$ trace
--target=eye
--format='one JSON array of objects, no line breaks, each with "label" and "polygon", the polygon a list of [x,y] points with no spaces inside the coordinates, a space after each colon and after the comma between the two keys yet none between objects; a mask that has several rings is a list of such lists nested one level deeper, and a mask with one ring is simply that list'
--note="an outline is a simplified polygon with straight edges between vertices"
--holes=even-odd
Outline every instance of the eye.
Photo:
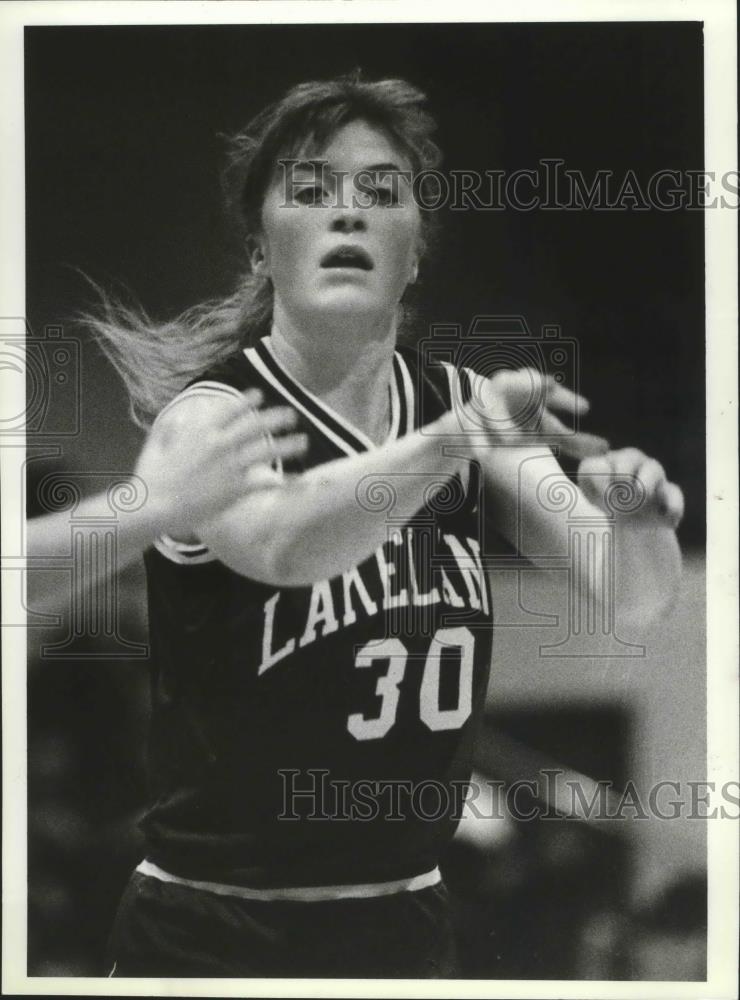
[{"label": "eye", "polygon": [[306,206],[320,206],[327,203],[328,195],[324,188],[320,185],[304,185],[296,192],[294,192],[294,199],[298,204]]},{"label": "eye", "polygon": [[394,206],[399,204],[399,198],[397,190],[393,187],[387,187],[382,186],[374,188],[374,193],[377,199],[377,205],[384,207]]}]

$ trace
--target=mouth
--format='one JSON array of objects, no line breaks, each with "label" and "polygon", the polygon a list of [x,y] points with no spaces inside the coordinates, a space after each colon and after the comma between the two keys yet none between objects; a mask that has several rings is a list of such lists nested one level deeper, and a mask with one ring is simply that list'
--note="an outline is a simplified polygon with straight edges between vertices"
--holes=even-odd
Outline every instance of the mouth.
[{"label": "mouth", "polygon": [[321,261],[321,267],[326,269],[337,268],[351,268],[366,271],[372,270],[374,266],[372,259],[365,249],[357,245],[344,245],[334,249],[326,254]]}]

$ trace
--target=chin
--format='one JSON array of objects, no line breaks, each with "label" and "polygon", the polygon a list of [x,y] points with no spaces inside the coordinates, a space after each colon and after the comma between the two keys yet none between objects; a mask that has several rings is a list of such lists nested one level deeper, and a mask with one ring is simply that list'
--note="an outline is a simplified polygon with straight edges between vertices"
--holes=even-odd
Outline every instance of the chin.
[{"label": "chin", "polygon": [[342,316],[349,321],[362,318],[379,320],[385,317],[393,317],[395,313],[395,307],[389,310],[387,300],[379,301],[376,295],[371,295],[355,289],[338,289],[322,296],[311,304],[310,311],[314,317],[323,315],[328,319],[336,319]]}]

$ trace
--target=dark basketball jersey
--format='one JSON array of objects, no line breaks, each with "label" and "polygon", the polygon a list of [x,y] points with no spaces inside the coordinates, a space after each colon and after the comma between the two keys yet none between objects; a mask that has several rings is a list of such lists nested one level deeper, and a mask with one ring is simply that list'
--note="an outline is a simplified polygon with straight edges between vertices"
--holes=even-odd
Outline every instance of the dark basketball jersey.
[{"label": "dark basketball jersey", "polygon": [[[480,555],[479,475],[472,466],[470,477],[436,478],[444,487],[428,489],[426,503],[410,521],[393,520],[394,475],[358,482],[357,499],[386,520],[387,540],[370,557],[339,576],[304,587],[278,587],[247,579],[223,565],[202,545],[184,545],[163,537],[146,555],[153,668],[153,711],[150,763],[153,803],[143,822],[151,861],[186,878],[226,882],[254,888],[362,883],[410,878],[433,869],[454,831],[470,771],[471,743],[486,691],[491,655],[491,601]],[[369,439],[292,379],[277,362],[267,338],[210,371],[185,391],[238,394],[258,386],[266,405],[292,405],[309,440],[308,452],[289,471],[309,468],[375,447]],[[421,373],[414,352],[396,351],[390,393],[393,439],[437,419],[449,405],[457,373],[447,365]]]}]

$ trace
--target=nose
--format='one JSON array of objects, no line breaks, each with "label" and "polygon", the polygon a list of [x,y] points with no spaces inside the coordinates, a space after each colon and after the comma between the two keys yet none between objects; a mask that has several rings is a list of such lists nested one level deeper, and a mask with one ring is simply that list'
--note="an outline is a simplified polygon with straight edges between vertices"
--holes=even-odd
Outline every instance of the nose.
[{"label": "nose", "polygon": [[331,222],[331,231],[336,232],[352,232],[365,231],[367,227],[367,213],[359,206],[356,191],[351,177],[347,175],[339,179],[335,191],[336,201]]},{"label": "nose", "polygon": [[352,232],[365,231],[367,228],[367,222],[361,209],[357,207],[346,207],[348,208],[337,209],[332,219],[330,228],[332,232]]}]

